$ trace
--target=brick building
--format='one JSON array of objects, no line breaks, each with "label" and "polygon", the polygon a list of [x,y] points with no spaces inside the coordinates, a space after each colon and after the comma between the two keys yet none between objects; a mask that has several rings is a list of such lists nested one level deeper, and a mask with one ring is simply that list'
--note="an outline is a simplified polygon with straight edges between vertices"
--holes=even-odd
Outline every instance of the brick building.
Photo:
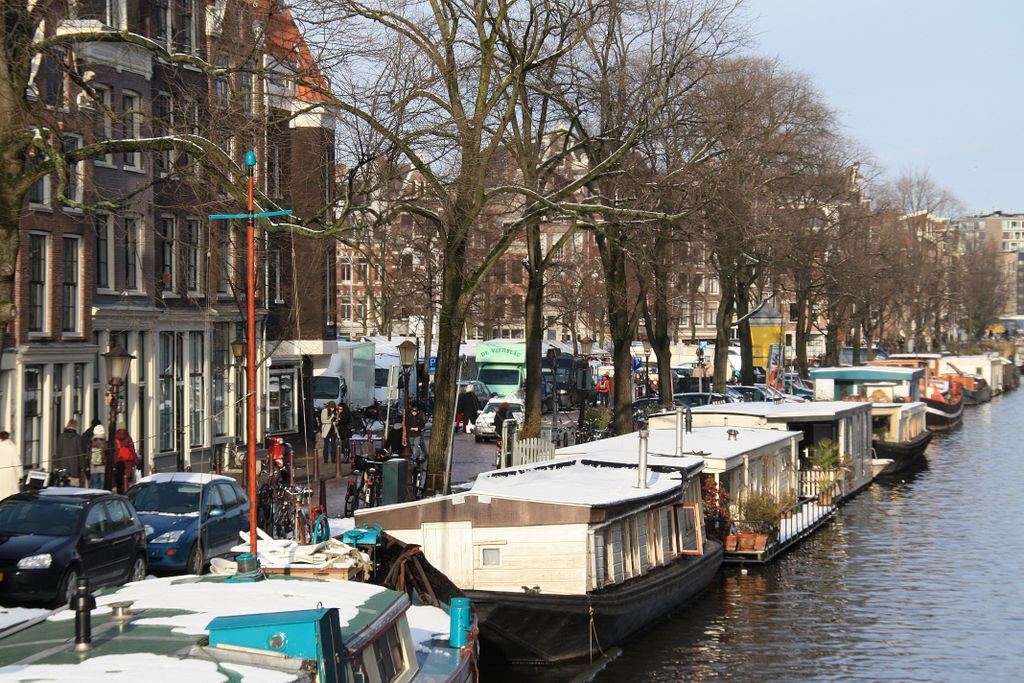
[{"label": "brick building", "polygon": [[[65,421],[75,417],[83,430],[95,419],[107,424],[103,353],[118,344],[134,355],[119,417],[132,434],[148,469],[208,468],[211,457],[244,433],[244,376],[229,344],[244,335],[245,223],[209,222],[206,215],[243,209],[225,191],[222,178],[182,151],[115,152],[76,165],[64,194],[89,206],[85,209],[66,208],[55,196],[56,177],[44,177],[29,193],[22,222],[16,295],[17,313],[0,366],[0,427],[10,430],[26,465],[46,465]],[[66,148],[104,140],[188,133],[213,141],[240,167],[246,149],[257,152],[256,183],[265,194],[300,217],[315,217],[330,205],[335,127],[324,97],[302,83],[316,83],[315,65],[289,13],[273,1],[133,0],[79,0],[58,23],[64,30],[114,28],[144,35],[173,53],[192,55],[229,71],[213,77],[188,64],[167,64],[142,47],[118,42],[84,43],[77,47],[77,72],[87,74],[92,93],[82,90],[63,70],[43,61],[33,95],[56,124],[41,132]],[[258,230],[257,317],[260,391],[267,407],[257,419],[259,433],[296,433],[303,423],[304,371],[310,356],[328,353],[335,334],[334,243],[284,233],[268,236]],[[229,167],[226,179],[242,187],[246,177]]]}]

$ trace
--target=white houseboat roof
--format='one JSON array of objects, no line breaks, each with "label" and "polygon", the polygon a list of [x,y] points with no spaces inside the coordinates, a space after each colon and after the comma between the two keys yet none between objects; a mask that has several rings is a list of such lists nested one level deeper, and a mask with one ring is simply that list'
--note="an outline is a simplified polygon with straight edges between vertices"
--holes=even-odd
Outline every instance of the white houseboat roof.
[{"label": "white houseboat roof", "polygon": [[813,402],[794,403],[750,402],[699,406],[692,409],[692,413],[729,414],[762,417],[768,419],[791,420],[814,419],[830,419],[862,409],[863,404],[840,401],[817,401]]},{"label": "white houseboat roof", "polygon": [[948,356],[948,354],[934,353],[897,353],[888,355],[888,359],[927,359],[931,360],[938,359]]},{"label": "white houseboat roof", "polygon": [[[755,428],[715,426],[711,427],[696,427],[690,432],[683,434],[683,457],[675,457],[675,428],[649,429],[648,466],[655,467],[689,468],[701,461],[714,459],[726,461],[750,452],[781,447],[788,441],[803,436],[801,432]],[[576,445],[556,450],[556,458],[584,457],[588,460],[597,460],[607,462],[637,462],[639,437],[636,432]],[[736,431],[736,439],[729,440],[729,431]]]},{"label": "white houseboat roof", "polygon": [[[548,461],[525,466],[481,473],[470,490],[465,495],[488,496],[541,503],[578,505],[595,507],[608,506],[659,496],[679,488],[686,477],[678,471],[658,472],[648,468],[646,489],[638,488],[638,466],[605,466],[591,458],[567,462]],[[690,457],[688,465],[702,468],[703,460],[698,457]],[[679,467],[683,463],[674,463],[672,467]]]},{"label": "white houseboat roof", "polygon": [[813,379],[834,379],[854,381],[914,381],[924,376],[925,372],[924,368],[915,368],[896,366],[857,366],[855,367],[839,367],[813,368],[809,371]]}]

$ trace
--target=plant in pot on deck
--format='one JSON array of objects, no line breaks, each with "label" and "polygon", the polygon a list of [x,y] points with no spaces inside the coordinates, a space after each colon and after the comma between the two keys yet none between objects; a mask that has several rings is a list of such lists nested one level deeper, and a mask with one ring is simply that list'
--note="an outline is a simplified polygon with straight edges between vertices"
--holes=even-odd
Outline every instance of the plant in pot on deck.
[{"label": "plant in pot on deck", "polygon": [[843,466],[843,458],[839,443],[829,438],[824,438],[815,443],[810,449],[809,461],[814,469],[821,472],[821,477],[818,483],[818,493],[819,504],[825,506],[831,505],[832,491],[832,486],[836,479],[839,471]]},{"label": "plant in pot on deck", "polygon": [[729,504],[730,498],[729,492],[710,475],[702,475],[702,499],[704,516],[709,536],[722,540],[728,550],[731,544],[735,550],[735,537],[729,536],[730,524]]},{"label": "plant in pot on deck", "polygon": [[780,509],[780,500],[770,492],[763,490],[755,490],[746,493],[740,502],[740,515],[745,527],[751,531],[739,534],[739,550],[749,550],[760,551],[764,550],[769,540],[777,531],[777,525]]}]

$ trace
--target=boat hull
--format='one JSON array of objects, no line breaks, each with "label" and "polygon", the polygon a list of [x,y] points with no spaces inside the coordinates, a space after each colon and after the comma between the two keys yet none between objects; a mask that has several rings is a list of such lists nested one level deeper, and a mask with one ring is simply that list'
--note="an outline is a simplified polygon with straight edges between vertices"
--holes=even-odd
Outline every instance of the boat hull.
[{"label": "boat hull", "polygon": [[992,396],[992,391],[990,386],[987,385],[977,390],[973,390],[963,389],[964,403],[967,405],[979,405],[990,401]]},{"label": "boat hull", "polygon": [[959,424],[962,420],[963,406],[964,402],[962,399],[953,404],[942,401],[927,398],[926,403],[927,407],[926,422],[928,429],[935,431],[943,431],[951,429]]},{"label": "boat hull", "polygon": [[914,439],[908,442],[895,442],[874,440],[872,444],[878,459],[891,459],[894,463],[884,471],[883,475],[895,474],[911,468],[916,463],[922,459],[925,450],[933,437],[933,432],[925,430]]},{"label": "boat hull", "polygon": [[722,563],[724,550],[718,541],[708,540],[703,556],[680,558],[668,565],[654,569],[644,576],[585,595],[565,595],[466,590],[478,615],[483,646],[489,652],[496,650],[511,663],[559,664],[582,660],[596,656],[694,597],[710,583]]}]

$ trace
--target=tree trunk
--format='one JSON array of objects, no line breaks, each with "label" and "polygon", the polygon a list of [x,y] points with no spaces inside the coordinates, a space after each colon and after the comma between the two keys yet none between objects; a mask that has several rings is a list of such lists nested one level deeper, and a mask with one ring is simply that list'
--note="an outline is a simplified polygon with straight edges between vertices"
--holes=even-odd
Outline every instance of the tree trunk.
[{"label": "tree trunk", "polygon": [[741,384],[748,386],[755,384],[752,338],[749,318],[745,318],[750,311],[749,288],[742,283],[738,283],[736,293],[736,316],[742,320],[738,325],[738,334],[742,362],[741,373]]},{"label": "tree trunk", "polygon": [[729,371],[728,356],[731,324],[735,305],[735,278],[731,273],[729,277],[720,277],[721,289],[721,300],[716,317],[716,337],[714,357],[713,384],[714,392],[725,393]]},{"label": "tree trunk", "polygon": [[543,313],[544,281],[543,258],[541,251],[540,225],[538,221],[531,221],[525,228],[528,257],[527,275],[528,279],[525,301],[526,369],[525,403],[526,417],[521,433],[523,437],[537,437],[540,433],[542,408],[542,394],[541,389],[542,373]]},{"label": "tree trunk", "polygon": [[860,351],[861,337],[861,327],[856,317],[853,321],[852,358],[852,365],[856,366],[861,364],[861,355]]},{"label": "tree trunk", "polygon": [[598,232],[595,236],[602,258],[602,263],[605,276],[606,301],[609,327],[613,345],[612,353],[614,370],[613,389],[614,430],[618,435],[632,432],[632,368],[631,347],[640,317],[630,310],[629,291],[626,274],[626,252],[613,241]]},{"label": "tree trunk", "polygon": [[797,371],[800,376],[806,378],[809,374],[809,369],[807,353],[807,347],[809,339],[809,304],[806,298],[802,298],[798,293],[796,302],[797,314],[795,336],[795,358]]}]

